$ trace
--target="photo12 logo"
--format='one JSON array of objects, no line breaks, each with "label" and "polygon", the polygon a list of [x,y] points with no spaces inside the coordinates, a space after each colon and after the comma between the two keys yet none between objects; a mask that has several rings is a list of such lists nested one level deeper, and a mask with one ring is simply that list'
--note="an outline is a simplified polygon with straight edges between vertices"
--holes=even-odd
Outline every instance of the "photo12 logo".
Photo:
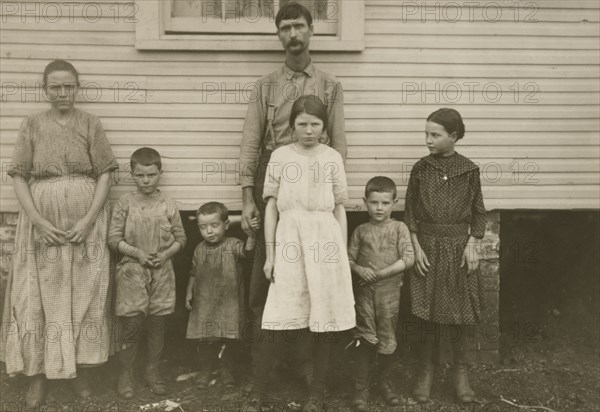
[{"label": "photo12 logo", "polygon": [[460,22],[481,22],[495,23],[500,21],[530,23],[537,23],[538,21],[536,17],[539,7],[536,2],[528,2],[524,3],[515,1],[511,2],[490,2],[468,1],[430,2],[404,1],[401,8],[402,16],[402,22],[412,21],[431,22],[447,22],[451,23]]},{"label": "photo12 logo", "polygon": [[[110,82],[82,81],[77,90],[76,103],[97,103],[101,102],[106,103],[146,103],[147,91],[134,81],[118,82]],[[7,81],[0,84],[0,99],[2,103],[13,102],[21,102],[50,103],[51,101],[46,92],[44,86],[41,82],[30,83],[26,82],[15,82]]]},{"label": "photo12 logo", "polygon": [[17,2],[3,1],[0,4],[0,8],[2,16],[2,23],[7,23],[11,22],[20,23],[43,23],[72,24],[82,20],[86,23],[97,23],[104,19],[119,23],[137,23],[138,10],[139,6],[133,1],[125,3],[109,2],[89,2],[85,1],[77,2],[62,2],[28,1]]}]

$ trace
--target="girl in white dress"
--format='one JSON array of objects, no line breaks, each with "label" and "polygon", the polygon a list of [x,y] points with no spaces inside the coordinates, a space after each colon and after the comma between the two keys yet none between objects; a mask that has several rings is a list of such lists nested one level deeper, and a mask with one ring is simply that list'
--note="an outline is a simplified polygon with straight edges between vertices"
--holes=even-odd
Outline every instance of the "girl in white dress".
[{"label": "girl in white dress", "polygon": [[259,410],[268,384],[268,374],[279,355],[285,350],[304,351],[301,346],[314,344],[314,366],[309,398],[302,411],[319,411],[323,401],[325,377],[332,345],[336,340],[336,333],[354,328],[355,316],[350,267],[347,255],[347,232],[346,213],[342,202],[347,199],[347,187],[343,160],[338,152],[320,142],[320,137],[327,124],[326,107],[317,96],[301,96],[293,105],[290,116],[290,125],[293,131],[294,143],[278,148],[272,153],[265,180],[263,197],[267,205],[265,216],[266,262],[264,267],[265,275],[271,282],[262,321],[262,330],[270,336],[263,340],[254,386],[246,410]]}]

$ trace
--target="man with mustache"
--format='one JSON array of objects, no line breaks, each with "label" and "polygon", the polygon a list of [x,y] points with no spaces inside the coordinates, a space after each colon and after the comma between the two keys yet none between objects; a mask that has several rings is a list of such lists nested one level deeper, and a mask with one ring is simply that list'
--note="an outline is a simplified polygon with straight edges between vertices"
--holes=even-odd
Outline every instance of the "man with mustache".
[{"label": "man with mustache", "polygon": [[[313,19],[309,10],[302,5],[294,2],[288,2],[279,11],[276,16],[277,35],[286,53],[285,65],[260,79],[257,83],[249,103],[243,131],[240,158],[240,179],[243,192],[242,227],[247,234],[252,233],[251,222],[254,218],[260,219],[261,227],[256,234],[257,238],[256,252],[250,285],[249,303],[253,324],[252,331],[260,334],[262,316],[270,282],[266,279],[263,269],[265,261],[265,243],[263,228],[265,206],[262,197],[266,169],[272,150],[293,142],[292,130],[288,122],[292,105],[296,99],[304,95],[316,95],[326,104],[329,118],[327,129],[321,137],[321,142],[329,145],[340,153],[345,161],[347,152],[343,108],[343,91],[340,83],[335,77],[316,68],[312,62],[309,52],[310,39],[313,34]],[[312,371],[311,358],[310,354],[298,354],[298,372],[306,384],[310,382]],[[256,360],[255,351],[260,336],[249,336],[253,343],[253,366]]]}]

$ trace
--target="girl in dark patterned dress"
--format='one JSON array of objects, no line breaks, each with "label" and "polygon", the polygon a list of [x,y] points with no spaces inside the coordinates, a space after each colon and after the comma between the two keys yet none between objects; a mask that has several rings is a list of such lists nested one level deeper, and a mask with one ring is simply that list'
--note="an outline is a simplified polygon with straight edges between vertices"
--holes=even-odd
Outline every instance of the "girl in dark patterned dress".
[{"label": "girl in dark patterned dress", "polygon": [[[468,328],[478,322],[483,301],[478,269],[479,263],[478,242],[484,236],[486,221],[478,167],[472,161],[454,151],[456,142],[464,136],[465,129],[461,116],[456,110],[443,108],[436,111],[427,118],[425,133],[427,146],[431,154],[416,163],[412,170],[406,196],[405,222],[410,230],[415,254],[415,274],[411,277],[409,285],[412,313],[421,320],[421,334],[419,354],[420,367],[413,395],[418,402],[427,402],[433,377],[432,353],[435,340],[441,335],[451,336],[454,362],[453,376],[457,399],[462,402],[473,402],[474,394],[467,379],[466,366]],[[443,334],[439,332],[447,328]]]}]

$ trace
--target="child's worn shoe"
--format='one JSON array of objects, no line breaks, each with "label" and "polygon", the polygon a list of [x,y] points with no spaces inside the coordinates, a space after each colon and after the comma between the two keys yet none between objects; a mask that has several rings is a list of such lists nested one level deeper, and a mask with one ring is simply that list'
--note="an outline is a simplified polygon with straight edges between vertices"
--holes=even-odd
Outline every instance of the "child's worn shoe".
[{"label": "child's worn shoe", "polygon": [[387,404],[391,406],[396,406],[400,404],[400,399],[391,384],[388,380],[383,380],[379,382],[378,387],[380,393],[382,397]]},{"label": "child's worn shoe", "polygon": [[229,388],[234,387],[236,382],[231,370],[227,368],[224,368],[219,371],[219,377],[224,386],[231,387]]},{"label": "child's worn shoe", "polygon": [[92,395],[92,391],[89,384],[88,378],[88,370],[77,368],[77,377],[70,380],[71,386],[73,390],[77,395],[83,399],[89,399]]},{"label": "child's worn shoe", "polygon": [[475,396],[474,392],[471,388],[469,382],[467,374],[467,369],[465,364],[460,363],[455,365],[453,373],[454,382],[456,394],[458,400],[463,403],[469,403],[474,401]]},{"label": "child's worn shoe", "polygon": [[245,382],[247,383],[243,384],[241,390],[243,395],[246,396],[250,395],[252,392],[254,386],[252,382]]},{"label": "child's worn shoe", "polygon": [[144,375],[145,380],[152,392],[158,395],[164,395],[168,393],[165,382],[160,375],[157,365],[151,365],[146,368]]},{"label": "child's worn shoe", "polygon": [[31,409],[37,411],[40,406],[44,401],[46,396],[47,382],[45,375],[39,374],[28,378],[29,384],[25,397],[25,405],[27,411]]},{"label": "child's worn shoe", "polygon": [[244,402],[241,411],[244,412],[262,412],[262,395],[256,392],[252,392]]},{"label": "child's worn shoe", "polygon": [[303,412],[320,412],[324,410],[323,407],[323,399],[316,397],[311,396],[304,405],[302,411]]},{"label": "child's worn shoe", "polygon": [[366,386],[360,389],[355,389],[354,395],[352,401],[352,407],[355,412],[369,412],[368,406],[369,390]]},{"label": "child's worn shoe", "polygon": [[130,400],[135,397],[135,386],[133,377],[133,373],[132,369],[123,369],[120,374],[118,378],[118,384],[117,389],[118,393],[123,399]]},{"label": "child's worn shoe", "polygon": [[415,387],[413,391],[413,395],[416,402],[423,403],[428,401],[430,397],[430,392],[432,384],[433,379],[434,369],[432,363],[427,365],[421,365],[421,368],[418,372],[417,379]]},{"label": "child's worn shoe", "polygon": [[210,370],[203,369],[199,371],[199,373],[197,381],[197,385],[200,389],[204,389],[208,387],[210,383],[211,378],[211,374],[212,375]]},{"label": "child's worn shoe", "polygon": [[324,391],[320,390],[312,390],[310,393],[308,398],[303,407],[302,412],[322,412],[324,409],[324,403],[325,395]]}]

